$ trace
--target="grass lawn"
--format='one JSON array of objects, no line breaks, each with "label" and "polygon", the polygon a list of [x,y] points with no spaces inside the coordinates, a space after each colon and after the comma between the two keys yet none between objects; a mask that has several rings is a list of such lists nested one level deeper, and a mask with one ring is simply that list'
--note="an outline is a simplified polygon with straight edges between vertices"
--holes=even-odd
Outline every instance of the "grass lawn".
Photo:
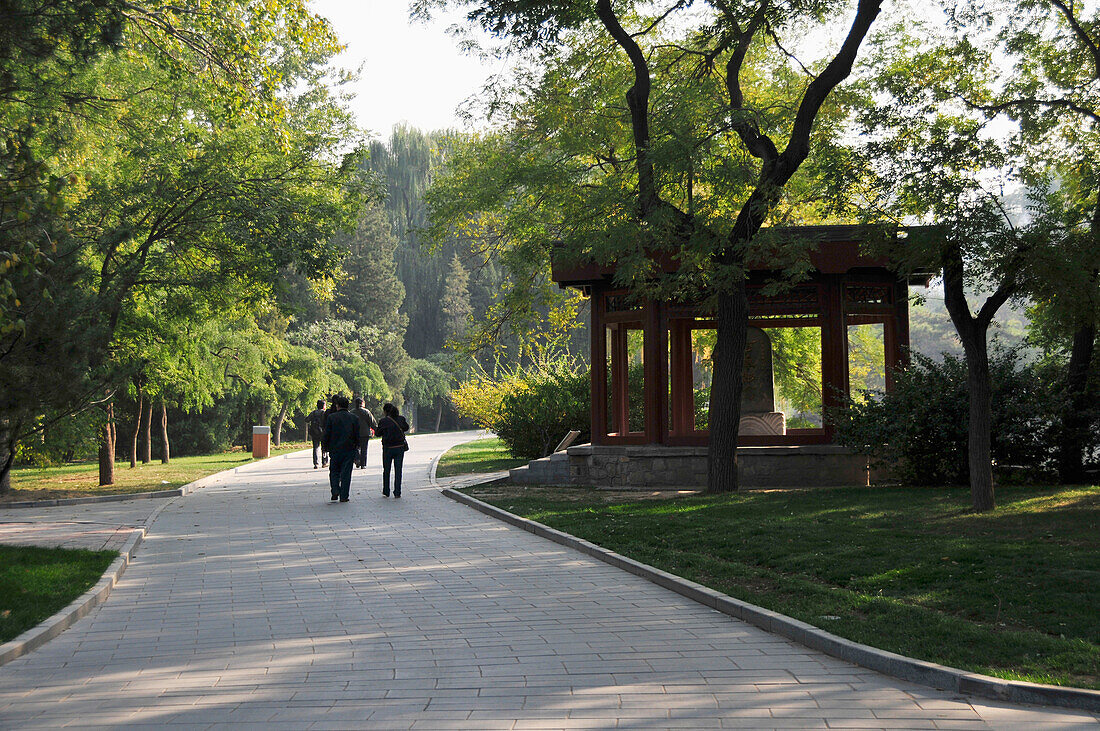
[{"label": "grass lawn", "polygon": [[961,488],[825,488],[814,490],[753,491],[729,495],[609,493],[593,489],[504,486],[469,487],[465,492],[493,504],[749,602],[786,614],[856,641],[898,653],[998,677],[1100,689],[1100,487],[999,487],[996,512],[984,515],[969,513],[969,491]]},{"label": "grass lawn", "polygon": [[101,578],[103,573],[118,554],[112,551],[92,551],[28,547],[0,546],[0,643],[10,640],[49,617],[85,592]]},{"label": "grass lawn", "polygon": [[[253,461],[250,452],[232,451],[213,455],[184,457],[173,457],[168,465],[161,464],[159,460],[131,469],[128,461],[116,463],[114,484],[102,487],[98,486],[98,463],[84,462],[46,468],[23,467],[12,470],[12,494],[0,498],[0,503],[14,501],[50,499],[157,491],[177,488],[205,476]],[[310,447],[307,443],[284,443],[282,447],[271,449],[273,456]]]},{"label": "grass lawn", "polygon": [[474,441],[455,446],[441,457],[437,470],[437,477],[448,477],[463,474],[501,471],[528,464],[526,460],[515,459],[510,456],[503,442],[498,438],[489,438]]}]

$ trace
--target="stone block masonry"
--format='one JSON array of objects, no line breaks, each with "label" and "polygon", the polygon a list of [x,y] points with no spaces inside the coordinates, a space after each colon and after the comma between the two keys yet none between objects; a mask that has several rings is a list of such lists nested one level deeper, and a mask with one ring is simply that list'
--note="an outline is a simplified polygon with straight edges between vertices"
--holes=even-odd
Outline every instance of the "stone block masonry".
[{"label": "stone block masonry", "polygon": [[[707,480],[707,449],[703,447],[581,445],[568,449],[569,484],[619,489],[647,489],[659,487],[704,487]],[[740,484],[746,487],[791,487],[868,486],[870,474],[867,458],[838,445],[805,445],[776,447],[743,447],[738,450]]]}]

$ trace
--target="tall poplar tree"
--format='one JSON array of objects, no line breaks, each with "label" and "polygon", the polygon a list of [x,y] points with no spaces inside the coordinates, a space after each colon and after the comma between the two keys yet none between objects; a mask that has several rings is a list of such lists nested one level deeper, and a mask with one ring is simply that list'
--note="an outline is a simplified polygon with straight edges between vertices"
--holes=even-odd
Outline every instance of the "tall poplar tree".
[{"label": "tall poplar tree", "polygon": [[445,337],[450,341],[459,339],[465,334],[471,312],[469,289],[469,273],[456,253],[452,259],[445,281],[440,305],[443,317]]}]

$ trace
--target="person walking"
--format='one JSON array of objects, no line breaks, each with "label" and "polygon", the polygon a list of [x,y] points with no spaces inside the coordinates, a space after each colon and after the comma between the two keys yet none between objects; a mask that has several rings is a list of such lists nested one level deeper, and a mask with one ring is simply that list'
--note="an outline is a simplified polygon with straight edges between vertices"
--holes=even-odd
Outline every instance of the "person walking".
[{"label": "person walking", "polygon": [[409,429],[409,424],[393,404],[388,403],[383,406],[384,415],[374,430],[376,435],[381,437],[383,469],[383,487],[382,494],[388,497],[390,493],[390,476],[392,464],[394,475],[394,489],[393,494],[395,498],[401,498],[401,487],[402,467],[404,454],[409,448],[404,432]]},{"label": "person walking", "polygon": [[359,419],[348,411],[349,403],[348,399],[341,395],[333,396],[333,403],[336,408],[326,419],[322,441],[329,453],[329,476],[331,496],[332,501],[348,502],[350,498],[350,483],[355,460],[358,454],[360,437],[359,428]]},{"label": "person walking", "polygon": [[322,439],[326,415],[325,408],[325,403],[324,399],[318,399],[317,408],[306,417],[307,435],[312,443],[313,468],[318,470],[320,458],[320,467],[327,466],[327,452],[322,449]]},{"label": "person walking", "polygon": [[350,412],[359,418],[360,436],[360,442],[358,460],[356,465],[360,468],[365,468],[367,456],[367,449],[370,436],[372,432],[378,425],[377,421],[373,414],[363,406],[364,402],[361,397],[355,397],[353,402],[354,406]]},{"label": "person walking", "polygon": [[[327,422],[327,418],[337,409],[334,399],[334,395],[330,393],[327,396],[328,406],[324,412],[324,418]],[[326,466],[329,461],[328,449],[322,443],[322,467]],[[324,422],[323,420],[322,427],[324,427]]]}]

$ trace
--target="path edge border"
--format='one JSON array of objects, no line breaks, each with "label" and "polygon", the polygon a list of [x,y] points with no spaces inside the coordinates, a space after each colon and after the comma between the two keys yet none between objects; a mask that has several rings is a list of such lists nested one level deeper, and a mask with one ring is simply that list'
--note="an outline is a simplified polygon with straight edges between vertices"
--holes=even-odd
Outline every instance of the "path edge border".
[{"label": "path edge border", "polygon": [[95,585],[68,605],[47,619],[0,646],[0,667],[38,648],[59,635],[97,607],[104,603],[134,557],[137,548],[145,538],[145,528],[135,528],[103,575]]},{"label": "path edge border", "polygon": [[450,488],[442,488],[442,494],[487,515],[626,571],[720,612],[829,655],[890,676],[938,689],[1014,703],[1054,706],[1100,712],[1100,691],[1001,679],[904,656],[845,639],[807,623],[735,598],[718,591],[624,556],[585,540],[519,516]]}]

